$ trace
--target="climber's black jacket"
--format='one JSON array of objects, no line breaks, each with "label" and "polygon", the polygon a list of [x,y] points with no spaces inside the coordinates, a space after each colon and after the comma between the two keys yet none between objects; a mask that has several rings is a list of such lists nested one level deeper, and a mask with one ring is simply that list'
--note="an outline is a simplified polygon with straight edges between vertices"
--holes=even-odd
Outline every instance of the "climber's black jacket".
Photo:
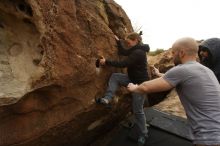
[{"label": "climber's black jacket", "polygon": [[106,65],[122,68],[127,67],[128,76],[132,83],[139,84],[149,79],[147,69],[147,59],[146,52],[149,52],[150,49],[148,44],[138,44],[128,49],[126,49],[121,45],[120,41],[117,42],[118,46],[118,51],[119,55],[128,56],[127,58],[121,61],[118,61],[106,60]]}]

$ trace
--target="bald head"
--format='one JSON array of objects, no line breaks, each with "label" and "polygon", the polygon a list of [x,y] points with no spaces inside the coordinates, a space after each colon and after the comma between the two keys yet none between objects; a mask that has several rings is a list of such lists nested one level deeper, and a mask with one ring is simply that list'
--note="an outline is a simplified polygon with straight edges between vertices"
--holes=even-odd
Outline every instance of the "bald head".
[{"label": "bald head", "polygon": [[185,52],[187,55],[192,56],[196,56],[198,51],[198,45],[195,39],[189,37],[185,37],[185,38],[178,39],[173,45],[172,47],[173,51],[177,51],[181,50]]}]

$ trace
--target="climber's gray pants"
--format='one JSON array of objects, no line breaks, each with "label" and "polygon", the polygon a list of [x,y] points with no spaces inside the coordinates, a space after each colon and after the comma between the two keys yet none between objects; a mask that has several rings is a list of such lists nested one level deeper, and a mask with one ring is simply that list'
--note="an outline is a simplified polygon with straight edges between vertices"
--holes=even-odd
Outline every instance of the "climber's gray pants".
[{"label": "climber's gray pants", "polygon": [[[148,131],[145,125],[146,120],[143,107],[145,99],[145,95],[137,93],[132,93],[132,108],[135,118],[135,122],[138,126],[140,128],[141,134],[142,135],[147,135]],[[131,82],[127,75],[126,74],[118,73],[113,73],[110,78],[108,83],[108,87],[106,92],[104,96],[104,98],[106,98],[111,101],[115,93],[119,86],[123,86],[127,87],[128,84],[131,83]]]}]

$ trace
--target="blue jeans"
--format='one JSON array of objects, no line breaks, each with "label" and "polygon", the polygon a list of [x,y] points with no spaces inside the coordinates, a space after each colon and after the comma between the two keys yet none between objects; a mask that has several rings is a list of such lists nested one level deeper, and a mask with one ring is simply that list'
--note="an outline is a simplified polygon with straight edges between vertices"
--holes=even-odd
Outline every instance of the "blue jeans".
[{"label": "blue jeans", "polygon": [[[135,122],[139,128],[141,132],[140,135],[147,135],[148,131],[145,125],[146,121],[146,119],[143,107],[145,99],[145,95],[137,93],[132,93],[132,108],[135,118]],[[126,87],[131,82],[127,75],[126,74],[118,73],[113,73],[110,78],[108,83],[108,87],[106,92],[105,93],[104,98],[109,99],[107,100],[111,101],[115,93],[119,86],[124,86]]]}]

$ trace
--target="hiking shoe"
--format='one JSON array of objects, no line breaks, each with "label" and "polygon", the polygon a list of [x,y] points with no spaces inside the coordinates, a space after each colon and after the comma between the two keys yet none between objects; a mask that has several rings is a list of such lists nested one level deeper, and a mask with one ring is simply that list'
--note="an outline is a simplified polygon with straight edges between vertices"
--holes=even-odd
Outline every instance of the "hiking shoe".
[{"label": "hiking shoe", "polygon": [[146,137],[144,136],[140,136],[138,139],[138,146],[144,146],[144,145],[146,141]]},{"label": "hiking shoe", "polygon": [[96,103],[97,103],[105,105],[107,105],[111,102],[107,99],[105,98],[97,98],[95,99]]},{"label": "hiking shoe", "polygon": [[101,104],[108,105],[109,104],[109,100],[105,98],[101,98],[100,101]]}]

